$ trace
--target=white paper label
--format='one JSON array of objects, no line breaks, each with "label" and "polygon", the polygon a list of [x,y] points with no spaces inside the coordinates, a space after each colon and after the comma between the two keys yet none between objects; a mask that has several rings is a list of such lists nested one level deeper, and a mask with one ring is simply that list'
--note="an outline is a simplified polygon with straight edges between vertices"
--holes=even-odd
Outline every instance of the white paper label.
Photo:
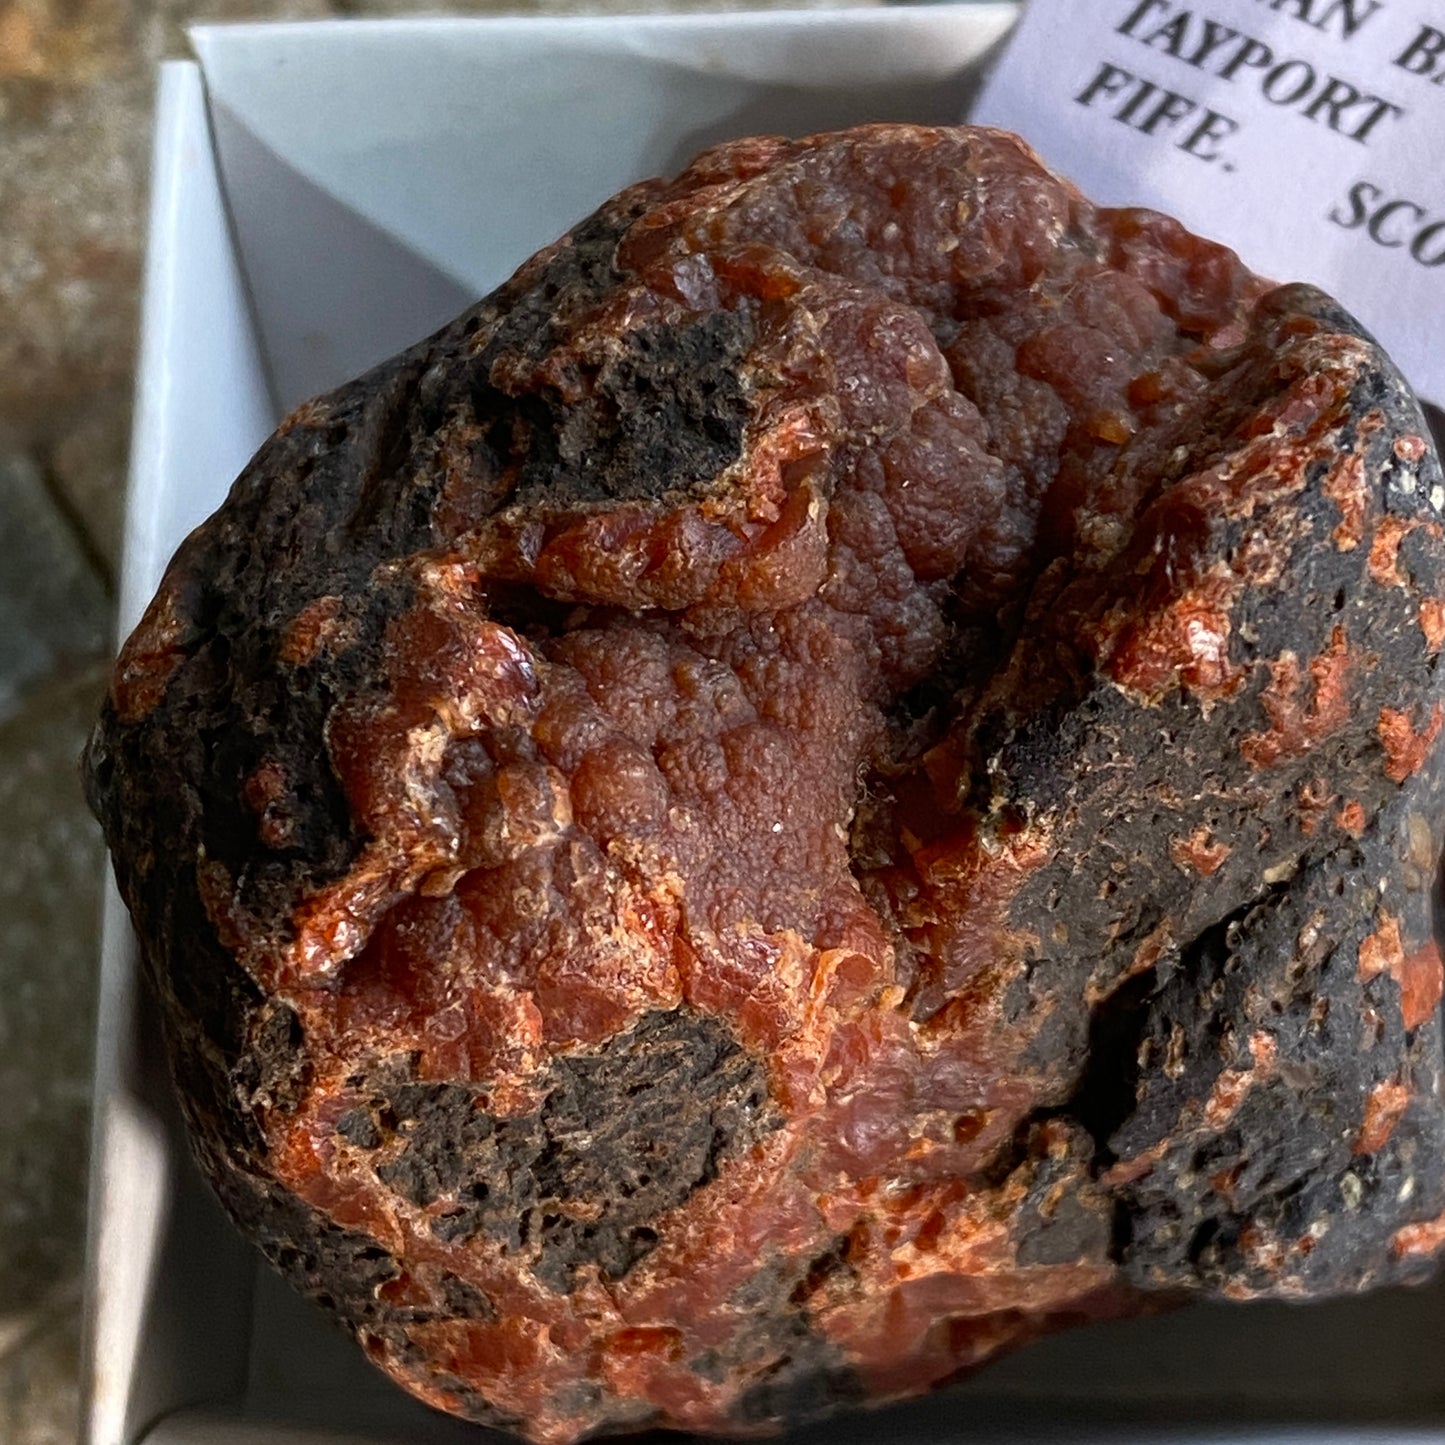
[{"label": "white paper label", "polygon": [[1383,343],[1423,397],[1445,405],[1445,0],[1032,0],[974,110],[973,120],[1018,131],[1055,167],[1101,205],[1144,205],[1172,213],[1193,230],[1231,245],[1252,269],[1279,280],[1309,280],[1336,296]]}]

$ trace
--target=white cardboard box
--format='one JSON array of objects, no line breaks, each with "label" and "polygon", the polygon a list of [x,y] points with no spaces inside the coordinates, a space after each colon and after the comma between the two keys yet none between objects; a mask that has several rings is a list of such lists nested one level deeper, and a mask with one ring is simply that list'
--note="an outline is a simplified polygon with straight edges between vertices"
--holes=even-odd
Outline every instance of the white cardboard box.
[{"label": "white cardboard box", "polygon": [[[134,624],[179,539],[218,504],[234,476],[286,409],[425,334],[503,279],[515,265],[629,180],[675,169],[707,142],[760,130],[799,133],[873,119],[955,120],[977,87],[980,60],[1012,23],[1012,4],[639,18],[397,21],[202,28],[193,37],[199,60],[162,70],[120,617],[122,633]],[[276,1281],[219,1214],[189,1160],[138,985],[128,922],[111,889],[104,934],[91,1223],[85,1438],[89,1445],[477,1444],[487,1433],[434,1415],[393,1388],[325,1320]],[[1319,1306],[1198,1307],[1169,1317],[1075,1332],[1025,1351],[947,1396],[797,1434],[797,1445],[1081,1439],[1445,1441],[1445,1292],[1439,1288]]]}]

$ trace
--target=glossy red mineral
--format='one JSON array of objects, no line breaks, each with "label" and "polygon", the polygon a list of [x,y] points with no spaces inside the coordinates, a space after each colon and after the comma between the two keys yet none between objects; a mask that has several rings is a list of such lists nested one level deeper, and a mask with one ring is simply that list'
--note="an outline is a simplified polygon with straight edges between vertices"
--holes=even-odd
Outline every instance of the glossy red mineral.
[{"label": "glossy red mineral", "polygon": [[200,1159],[231,1212],[282,1270],[340,1314],[378,1365],[432,1405],[561,1445],[593,1430],[653,1426],[740,1433],[929,1389],[1058,1324],[1142,1307],[1152,1295],[1315,1296],[1420,1275],[1445,1235],[1445,1127],[1439,1094],[1441,962],[1432,934],[1445,576],[1440,471],[1411,395],[1370,339],[1318,292],[1271,286],[1161,215],[1095,208],[1003,133],[885,126],[798,141],[742,140],[619,196],[442,333],[286,419],[213,518],[184,544],[122,658],[87,766],[146,955]]}]

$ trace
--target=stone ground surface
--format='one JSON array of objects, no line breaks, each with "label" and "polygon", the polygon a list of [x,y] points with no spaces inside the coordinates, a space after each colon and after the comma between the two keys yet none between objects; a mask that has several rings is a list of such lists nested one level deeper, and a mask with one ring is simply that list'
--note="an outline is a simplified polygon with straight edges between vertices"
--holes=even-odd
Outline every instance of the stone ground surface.
[{"label": "stone ground surface", "polygon": [[[0,1441],[5,1445],[68,1445],[76,1439],[87,1134],[102,852],[78,786],[76,761],[103,688],[120,543],[155,68],[161,59],[186,54],[185,26],[194,21],[427,13],[440,7],[406,0],[0,0],[0,745],[0,1086],[0,1374]],[[453,13],[755,8],[778,0],[464,0],[443,7]]]}]

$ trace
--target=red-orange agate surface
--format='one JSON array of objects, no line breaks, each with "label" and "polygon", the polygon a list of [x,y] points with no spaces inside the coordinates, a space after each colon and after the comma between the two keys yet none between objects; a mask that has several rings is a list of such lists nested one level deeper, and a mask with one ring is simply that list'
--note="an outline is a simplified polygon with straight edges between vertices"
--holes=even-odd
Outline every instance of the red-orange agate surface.
[{"label": "red-orange agate surface", "polygon": [[441,333],[286,419],[213,518],[184,543],[121,659],[87,767],[157,994],[199,1158],[230,1211],[286,1275],[341,1316],[376,1363],[428,1403],[553,1444],[628,1427],[752,1434],[851,1403],[925,1391],[1048,1329],[1181,1295],[1311,1297],[1420,1274],[1439,1245],[1445,1190],[1434,906],[1444,555],[1439,467],[1411,395],[1368,336],[1317,291],[1274,287],[1161,215],[1095,208],[1001,132],[883,126],[806,140],[741,140],[618,196]]}]

